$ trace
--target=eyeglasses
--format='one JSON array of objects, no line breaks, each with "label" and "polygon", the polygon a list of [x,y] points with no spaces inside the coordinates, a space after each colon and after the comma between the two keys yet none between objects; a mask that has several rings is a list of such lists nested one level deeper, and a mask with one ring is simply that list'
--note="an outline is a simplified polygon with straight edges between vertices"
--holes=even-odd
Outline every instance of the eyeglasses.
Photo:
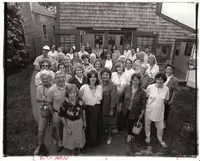
[{"label": "eyeglasses", "polygon": [[49,67],[49,65],[42,65],[42,67]]}]

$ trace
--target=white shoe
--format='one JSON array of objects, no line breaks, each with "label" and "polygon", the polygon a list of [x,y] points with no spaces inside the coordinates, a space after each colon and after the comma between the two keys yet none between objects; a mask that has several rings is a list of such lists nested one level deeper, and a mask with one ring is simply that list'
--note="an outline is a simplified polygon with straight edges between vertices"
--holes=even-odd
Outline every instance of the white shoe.
[{"label": "white shoe", "polygon": [[150,144],[150,138],[148,136],[145,140],[146,144]]},{"label": "white shoe", "polygon": [[38,146],[34,152],[34,155],[38,155],[40,151],[41,147],[42,146]]},{"label": "white shoe", "polygon": [[112,141],[112,137],[108,139],[107,142],[108,146]]},{"label": "white shoe", "polygon": [[167,148],[167,146],[165,142],[163,141],[159,141],[163,148]]},{"label": "white shoe", "polygon": [[132,137],[133,136],[129,135],[128,134],[126,142],[127,141],[129,143],[131,141]]}]

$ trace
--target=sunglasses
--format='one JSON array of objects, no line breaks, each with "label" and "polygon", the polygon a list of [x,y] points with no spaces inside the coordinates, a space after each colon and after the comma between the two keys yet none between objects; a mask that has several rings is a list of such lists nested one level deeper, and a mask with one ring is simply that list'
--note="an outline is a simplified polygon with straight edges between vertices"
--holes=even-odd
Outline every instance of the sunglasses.
[{"label": "sunglasses", "polygon": [[49,65],[42,65],[42,67],[49,67]]}]

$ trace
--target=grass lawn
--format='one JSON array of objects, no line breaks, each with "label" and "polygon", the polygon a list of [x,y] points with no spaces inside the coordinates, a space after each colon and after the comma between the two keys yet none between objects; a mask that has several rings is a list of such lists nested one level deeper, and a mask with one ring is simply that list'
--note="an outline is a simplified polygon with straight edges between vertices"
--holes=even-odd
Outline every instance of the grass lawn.
[{"label": "grass lawn", "polygon": [[7,116],[6,129],[6,134],[7,138],[5,138],[7,143],[6,142],[7,155],[31,155],[33,152],[36,144],[37,136],[35,133],[36,127],[37,127],[35,122],[34,119],[32,112],[30,93],[30,86],[31,76],[34,70],[34,67],[28,67],[30,68],[26,69],[19,73],[14,74],[8,77],[7,78],[7,92],[7,100],[5,108]]}]

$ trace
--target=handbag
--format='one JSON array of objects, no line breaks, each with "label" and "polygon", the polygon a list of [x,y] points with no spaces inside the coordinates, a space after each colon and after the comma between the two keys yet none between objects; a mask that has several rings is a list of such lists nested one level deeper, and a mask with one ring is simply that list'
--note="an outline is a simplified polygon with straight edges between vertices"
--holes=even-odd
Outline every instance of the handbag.
[{"label": "handbag", "polygon": [[50,113],[48,109],[48,106],[44,105],[46,106],[44,106],[40,109],[41,111],[41,117],[44,118],[48,118],[50,115]]},{"label": "handbag", "polygon": [[141,131],[143,127],[143,125],[140,121],[140,119],[138,119],[138,120],[134,125],[132,130],[132,134],[133,133],[137,135],[139,135],[139,134]]}]

